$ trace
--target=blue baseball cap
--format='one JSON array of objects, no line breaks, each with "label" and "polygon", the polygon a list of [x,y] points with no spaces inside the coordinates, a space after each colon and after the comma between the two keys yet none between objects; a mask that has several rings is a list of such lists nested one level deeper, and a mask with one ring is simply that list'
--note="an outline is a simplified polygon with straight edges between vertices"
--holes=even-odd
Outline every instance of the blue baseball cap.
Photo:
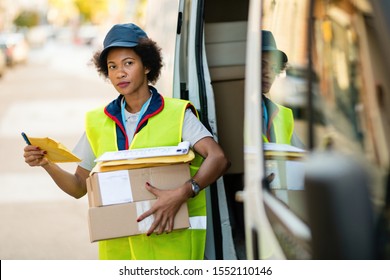
[{"label": "blue baseball cap", "polygon": [[262,30],[262,51],[271,51],[276,53],[280,55],[283,62],[286,63],[288,60],[288,58],[286,54],[282,51],[278,49],[277,48],[275,40],[273,35],[272,32],[266,30]]},{"label": "blue baseball cap", "polygon": [[108,32],[104,40],[103,45],[104,48],[99,57],[102,58],[107,55],[108,50],[113,47],[133,47],[137,46],[141,38],[148,38],[147,34],[139,27],[132,23],[128,23],[124,24],[117,24],[112,27]]}]

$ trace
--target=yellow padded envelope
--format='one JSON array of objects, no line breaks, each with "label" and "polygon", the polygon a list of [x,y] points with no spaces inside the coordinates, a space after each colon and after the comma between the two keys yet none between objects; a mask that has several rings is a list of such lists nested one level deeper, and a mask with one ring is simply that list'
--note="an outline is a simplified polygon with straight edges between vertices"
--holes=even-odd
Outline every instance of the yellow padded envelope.
[{"label": "yellow padded envelope", "polygon": [[119,170],[140,168],[153,167],[155,166],[170,165],[177,163],[184,163],[192,161],[195,156],[194,151],[190,150],[187,154],[171,156],[161,156],[145,158],[134,159],[124,160],[118,160],[98,162],[91,172],[91,174],[98,172],[103,172]]},{"label": "yellow padded envelope", "polygon": [[266,159],[272,159],[293,160],[301,160],[305,158],[306,156],[306,151],[300,148],[285,144],[269,143],[265,143],[264,146],[264,154]]},{"label": "yellow padded envelope", "polygon": [[33,146],[37,146],[38,147],[42,150],[46,151],[48,153],[44,156],[52,162],[58,163],[71,162],[80,162],[81,160],[63,145],[55,140],[48,137],[44,137],[46,138],[29,138],[30,141]]}]

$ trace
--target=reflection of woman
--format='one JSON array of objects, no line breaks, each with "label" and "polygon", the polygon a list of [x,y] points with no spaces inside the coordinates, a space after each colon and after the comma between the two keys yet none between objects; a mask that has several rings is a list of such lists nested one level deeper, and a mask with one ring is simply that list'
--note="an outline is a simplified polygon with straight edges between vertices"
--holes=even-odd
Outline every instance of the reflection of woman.
[{"label": "reflection of woman", "polygon": [[[117,24],[109,31],[104,41],[104,50],[94,55],[94,62],[99,73],[108,78],[120,95],[108,105],[88,112],[86,119],[86,132],[74,150],[83,160],[79,165],[74,175],[66,172],[57,165],[48,161],[44,156],[45,152],[36,147],[30,145],[25,148],[25,161],[31,166],[42,166],[51,176],[60,188],[70,195],[79,198],[86,194],[86,179],[94,165],[94,159],[107,151],[112,151],[159,146],[173,146],[182,141],[189,141],[197,156],[191,163],[191,173],[192,179],[185,182],[177,189],[165,191],[160,190],[145,182],[145,188],[155,195],[158,199],[151,209],[138,217],[138,222],[153,214],[155,220],[146,234],[103,241],[99,242],[99,255],[101,259],[203,259],[205,246],[206,210],[205,192],[201,190],[215,181],[227,170],[228,162],[222,150],[196,116],[197,112],[189,101],[163,97],[154,87],[148,85],[158,79],[162,65],[160,50],[156,43],[147,37],[146,33],[134,24]],[[181,205],[188,202],[191,229],[172,231],[174,218]]]},{"label": "reflection of woman", "polygon": [[289,144],[300,147],[304,146],[294,132],[294,122],[292,110],[274,102],[265,96],[269,91],[277,75],[284,71],[286,67],[288,59],[287,55],[282,51],[278,50],[273,35],[270,31],[263,30],[262,33],[262,90],[263,130],[263,142],[272,142],[282,144]]}]

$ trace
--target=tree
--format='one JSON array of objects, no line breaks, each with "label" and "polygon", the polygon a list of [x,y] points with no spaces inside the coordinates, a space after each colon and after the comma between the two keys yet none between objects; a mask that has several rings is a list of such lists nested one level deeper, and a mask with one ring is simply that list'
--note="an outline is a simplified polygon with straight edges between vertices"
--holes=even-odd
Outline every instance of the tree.
[{"label": "tree", "polygon": [[97,17],[101,15],[103,13],[108,13],[108,0],[74,0],[75,5],[78,9],[80,13],[82,20],[86,22],[94,22],[96,18]]},{"label": "tree", "polygon": [[36,11],[23,10],[16,18],[15,18],[13,23],[18,27],[21,28],[25,27],[30,28],[38,25],[40,20],[40,16],[38,12]]}]

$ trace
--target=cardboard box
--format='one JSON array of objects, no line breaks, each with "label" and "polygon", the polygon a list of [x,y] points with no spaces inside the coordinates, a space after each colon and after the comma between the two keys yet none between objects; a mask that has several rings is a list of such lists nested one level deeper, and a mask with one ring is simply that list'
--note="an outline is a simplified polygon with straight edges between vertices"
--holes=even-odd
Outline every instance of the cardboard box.
[{"label": "cardboard box", "polygon": [[305,162],[306,151],[300,148],[285,144],[269,143],[264,143],[265,168],[266,176],[268,176],[272,173],[275,175],[270,184],[271,189],[296,190],[303,190],[304,186]]},{"label": "cardboard box", "polygon": [[302,190],[304,189],[305,161],[301,160],[275,159],[269,160],[269,158],[266,162],[266,177],[273,172],[275,176],[273,180],[270,184],[271,189]]},{"label": "cardboard box", "polygon": [[270,184],[271,193],[277,198],[284,203],[296,214],[304,220],[305,220],[306,209],[304,187],[305,163],[306,151],[302,149],[286,144],[268,143],[264,143],[265,169],[265,175],[268,176],[273,173],[274,177]]},{"label": "cardboard box", "polygon": [[162,166],[125,170],[120,170],[105,172],[101,172],[95,173],[87,179],[88,198],[90,207],[94,207],[148,200],[156,199],[156,197],[145,188],[145,183],[148,182],[153,186],[162,189],[173,189],[179,187],[190,178],[189,163],[181,163]]},{"label": "cardboard box", "polygon": [[[88,215],[89,222],[90,242],[134,235],[145,233],[150,227],[154,220],[153,216],[150,216],[139,223],[136,221],[137,217],[150,208],[156,200],[149,200],[145,201],[141,201],[129,203],[125,203],[100,207],[90,207]],[[174,229],[183,229],[189,227],[189,222],[187,204],[183,204],[176,215],[174,222]]]},{"label": "cardboard box", "polygon": [[[88,199],[89,203],[88,217],[90,237],[91,242],[140,234],[145,233],[150,227],[153,222],[153,215],[138,223],[136,220],[139,216],[150,208],[156,200],[156,197],[145,188],[145,183],[148,182],[154,186],[161,189],[173,189],[179,187],[190,178],[189,162],[166,165],[126,170],[119,170],[93,173],[87,180]],[[181,229],[189,227],[189,218],[187,204],[183,204],[176,215],[174,223],[174,229]]]}]

